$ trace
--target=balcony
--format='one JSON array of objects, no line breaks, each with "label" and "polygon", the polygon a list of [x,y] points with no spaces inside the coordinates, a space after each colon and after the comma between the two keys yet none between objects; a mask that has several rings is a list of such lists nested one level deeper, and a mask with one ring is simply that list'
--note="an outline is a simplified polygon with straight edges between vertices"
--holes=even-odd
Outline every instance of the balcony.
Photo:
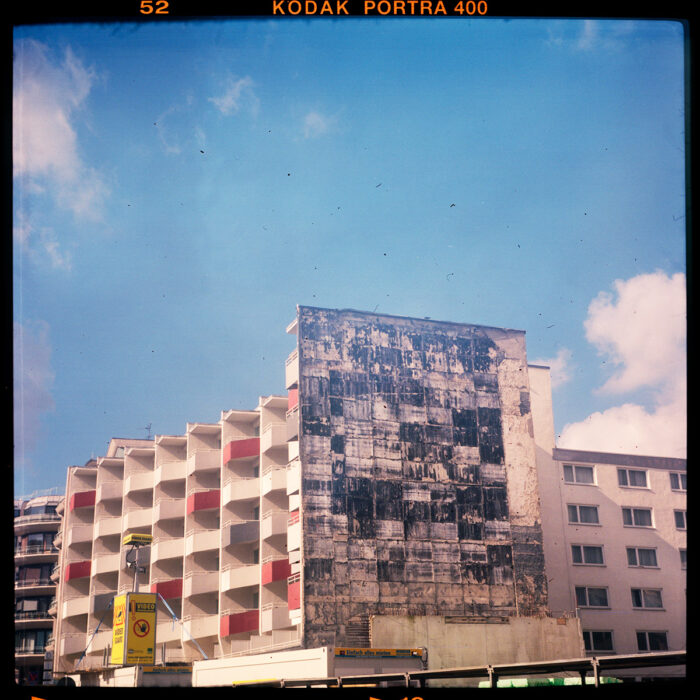
[{"label": "balcony", "polygon": [[280,629],[288,627],[291,625],[287,603],[274,603],[263,605],[261,609],[260,624],[260,632],[262,633],[270,631],[274,629]]},{"label": "balcony", "polygon": [[15,660],[21,660],[25,662],[32,661],[40,663],[43,658],[45,651],[45,646],[33,643],[33,640],[28,640],[23,644],[15,646]]},{"label": "balcony", "polygon": [[219,449],[199,449],[189,456],[187,462],[187,474],[190,475],[196,472],[201,473],[209,471],[218,471],[221,466],[221,454]]},{"label": "balcony", "polygon": [[159,538],[153,541],[151,548],[151,561],[160,561],[168,559],[182,558],[184,549],[184,545],[182,536],[177,538]]},{"label": "balcony", "polygon": [[232,460],[241,459],[248,459],[260,456],[260,438],[256,437],[233,440],[224,447],[223,454],[223,461],[225,465]]},{"label": "balcony", "polygon": [[222,496],[224,504],[236,501],[257,500],[260,496],[260,479],[255,477],[249,478],[238,478],[234,477],[227,481],[224,485]]},{"label": "balcony", "polygon": [[97,555],[93,558],[92,569],[92,574],[95,575],[118,572],[121,565],[121,556],[118,552],[111,554],[103,554]]},{"label": "balcony", "polygon": [[183,586],[183,596],[188,597],[193,595],[208,594],[218,592],[219,576],[219,571],[207,572],[191,572],[185,575]]},{"label": "balcony", "polygon": [[266,426],[260,438],[260,450],[263,454],[275,448],[281,448],[286,447],[287,433],[286,422],[280,422],[278,423],[271,423]]},{"label": "balcony", "polygon": [[51,572],[50,577],[50,582],[54,584],[60,580],[60,566],[58,561],[54,566]]},{"label": "balcony", "polygon": [[154,481],[154,475],[152,471],[145,471],[133,473],[127,476],[124,483],[124,494],[148,491],[153,489]]},{"label": "balcony", "polygon": [[257,563],[252,565],[234,566],[225,568],[221,573],[221,591],[228,591],[233,589],[259,585],[260,581],[260,567]]},{"label": "balcony", "polygon": [[260,521],[256,520],[234,522],[224,528],[222,534],[222,546],[226,547],[233,544],[241,544],[245,543],[258,542],[260,537]]},{"label": "balcony", "polygon": [[139,529],[140,530],[149,530],[152,524],[153,512],[153,508],[141,508],[136,507],[125,514],[122,519],[124,531]]},{"label": "balcony", "polygon": [[299,408],[298,406],[287,413],[286,430],[286,435],[287,441],[297,440],[299,435]]},{"label": "balcony", "polygon": [[20,565],[36,561],[50,560],[58,555],[59,549],[52,544],[43,544],[39,545],[29,545],[22,548],[15,548],[14,555],[17,565]]},{"label": "balcony", "polygon": [[20,591],[25,595],[38,595],[43,594],[45,595],[53,593],[55,589],[55,583],[49,578],[38,578],[27,579],[15,581],[15,590]]},{"label": "balcony", "polygon": [[299,458],[299,440],[292,440],[288,442],[288,462],[292,462],[294,460]]},{"label": "balcony", "polygon": [[59,645],[59,655],[64,656],[78,654],[82,653],[84,651],[87,641],[86,635],[83,633],[70,633],[68,634],[61,635]]},{"label": "balcony", "polygon": [[300,609],[301,605],[301,595],[300,574],[298,573],[288,577],[288,591],[287,595],[288,601],[288,610],[291,611]]},{"label": "balcony", "polygon": [[89,560],[84,561],[68,563],[65,568],[64,583],[74,579],[90,577],[91,569],[91,561]]},{"label": "balcony", "polygon": [[44,611],[36,610],[26,610],[22,611],[17,611],[14,613],[15,629],[40,628],[50,626],[53,624],[53,619],[48,610]]},{"label": "balcony", "polygon": [[263,514],[260,524],[261,539],[265,540],[271,537],[279,535],[286,535],[288,514],[287,511],[277,510],[271,510]]},{"label": "balcony", "polygon": [[100,484],[96,491],[96,503],[114,500],[121,500],[123,493],[124,482],[115,480],[116,481],[106,481]]},{"label": "balcony", "polygon": [[177,499],[161,498],[156,501],[154,509],[154,522],[184,518],[185,514],[186,500],[182,498]]},{"label": "balcony", "polygon": [[220,633],[222,637],[248,632],[257,632],[259,628],[259,610],[255,609],[249,609],[231,613],[225,614],[220,617]]},{"label": "balcony", "polygon": [[97,520],[94,527],[94,533],[95,539],[110,536],[121,534],[122,518],[121,516],[112,516],[106,517]]},{"label": "balcony", "polygon": [[74,509],[93,507],[95,504],[96,490],[91,490],[89,491],[73,493],[70,498],[69,505],[70,512],[76,510]]},{"label": "balcony", "polygon": [[[167,622],[158,622],[156,629],[156,639],[158,644],[181,640],[182,634],[182,628],[179,622],[174,622],[168,613],[161,614],[159,611],[159,620],[162,615],[163,618],[167,617]],[[186,635],[183,636],[187,639]]]},{"label": "balcony", "polygon": [[16,530],[19,526],[29,524],[54,524],[61,521],[61,516],[55,513],[36,513],[34,514],[23,515],[14,518],[14,527]]},{"label": "balcony", "polygon": [[294,409],[298,405],[299,395],[298,397],[299,392],[297,387],[289,390],[288,395],[288,400],[287,409],[288,411]]},{"label": "balcony", "polygon": [[261,584],[265,585],[276,581],[285,580],[291,575],[291,571],[289,562],[287,558],[275,558],[271,557],[264,559],[261,568]]},{"label": "balcony", "polygon": [[152,582],[151,587],[151,592],[160,594],[165,599],[179,598],[182,597],[183,583],[183,579],[179,579],[161,580]]},{"label": "balcony", "polygon": [[184,480],[187,474],[187,460],[180,460],[178,461],[166,462],[155,468],[154,475],[154,484],[158,484],[164,482]]},{"label": "balcony", "polygon": [[274,465],[267,468],[263,474],[261,485],[261,493],[264,495],[277,490],[286,490],[287,482],[287,467]]},{"label": "balcony", "polygon": [[221,529],[214,529],[198,531],[190,530],[185,535],[185,555],[188,556],[196,552],[201,552],[215,550],[219,550]]},{"label": "balcony", "polygon": [[[199,614],[195,615],[188,615],[183,617],[184,627],[191,636],[197,639],[207,637],[218,636],[219,628],[219,619],[218,615],[214,614],[209,615],[205,614]],[[186,634],[181,638],[189,639]]]},{"label": "balcony", "polygon": [[93,534],[93,525],[76,525],[68,530],[65,536],[65,543],[66,547],[70,547],[92,542]]},{"label": "balcony", "polygon": [[287,495],[300,492],[301,482],[301,461],[297,458],[290,462],[287,467],[286,476],[286,489]]},{"label": "balcony", "polygon": [[89,596],[80,596],[73,598],[64,601],[61,610],[62,618],[66,618],[83,615],[87,615],[89,611]]},{"label": "balcony", "polygon": [[220,505],[220,489],[210,489],[194,492],[187,497],[186,506],[186,514],[196,511],[205,510],[218,509]]},{"label": "balcony", "polygon": [[299,365],[298,350],[294,350],[288,357],[286,361],[285,372],[285,384],[287,390],[297,386],[299,381]]},{"label": "balcony", "polygon": [[301,524],[299,515],[299,511],[294,511],[290,516],[288,520],[287,537],[287,547],[288,551],[296,550],[300,549],[302,536]]}]

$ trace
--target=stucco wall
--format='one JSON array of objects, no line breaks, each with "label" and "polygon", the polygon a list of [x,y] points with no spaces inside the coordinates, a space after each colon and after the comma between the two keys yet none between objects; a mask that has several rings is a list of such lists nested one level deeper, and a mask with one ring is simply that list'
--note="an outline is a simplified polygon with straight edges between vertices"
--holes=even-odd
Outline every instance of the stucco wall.
[{"label": "stucco wall", "polygon": [[[428,650],[428,669],[436,669],[551,660],[556,659],[579,658],[585,655],[581,635],[579,620],[575,618],[527,617],[509,617],[498,623],[446,623],[443,616],[405,617],[393,616],[373,616],[371,620],[372,645],[376,647],[414,647],[425,646]],[[464,685],[466,681],[445,681],[430,683],[436,686]]]}]

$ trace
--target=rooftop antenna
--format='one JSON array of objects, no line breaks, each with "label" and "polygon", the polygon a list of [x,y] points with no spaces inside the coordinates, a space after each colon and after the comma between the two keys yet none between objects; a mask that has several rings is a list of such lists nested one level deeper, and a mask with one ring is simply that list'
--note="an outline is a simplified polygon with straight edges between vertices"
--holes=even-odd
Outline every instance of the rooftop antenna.
[{"label": "rooftop antenna", "polygon": [[148,423],[144,428],[147,432],[147,437],[146,439],[150,440],[151,438],[151,431],[152,423]]}]

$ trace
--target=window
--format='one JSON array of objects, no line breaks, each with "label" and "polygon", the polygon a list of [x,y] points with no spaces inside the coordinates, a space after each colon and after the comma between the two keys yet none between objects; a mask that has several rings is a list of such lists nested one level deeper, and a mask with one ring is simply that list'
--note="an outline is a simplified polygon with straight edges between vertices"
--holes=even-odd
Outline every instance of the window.
[{"label": "window", "polygon": [[652,513],[651,509],[639,508],[628,508],[622,507],[623,523],[626,526],[639,527],[652,527]]},{"label": "window", "polygon": [[656,553],[656,549],[633,547],[627,547],[627,555],[628,565],[632,567],[643,567],[658,568]]},{"label": "window", "polygon": [[681,491],[687,491],[687,477],[686,473],[678,472],[672,472],[669,474],[670,478],[671,489]]},{"label": "window", "polygon": [[647,476],[646,471],[642,470],[617,468],[619,486],[628,487],[647,488]]},{"label": "window", "polygon": [[663,606],[660,589],[645,589],[631,588],[632,602],[634,608],[662,608]]},{"label": "window", "polygon": [[680,556],[681,566],[682,570],[687,568],[687,549],[680,549],[679,552]]},{"label": "window", "polygon": [[603,550],[602,546],[572,545],[572,559],[574,564],[602,565],[604,564],[603,555]]},{"label": "window", "polygon": [[567,483],[590,484],[594,484],[594,467],[570,465],[563,465],[564,475],[564,479]]},{"label": "window", "polygon": [[577,587],[575,589],[577,607],[609,607],[607,588],[589,587]]},{"label": "window", "polygon": [[586,524],[599,524],[598,511],[598,506],[576,505],[569,504],[567,506],[569,523]]},{"label": "window", "polygon": [[687,530],[687,511],[683,510],[675,510],[674,513],[675,524],[677,529],[682,530]]},{"label": "window", "polygon": [[612,652],[614,649],[612,631],[606,631],[584,630],[583,635],[585,650],[589,652],[596,651],[608,651]]},{"label": "window", "polygon": [[668,651],[667,632],[649,631],[637,631],[637,642],[639,651]]}]

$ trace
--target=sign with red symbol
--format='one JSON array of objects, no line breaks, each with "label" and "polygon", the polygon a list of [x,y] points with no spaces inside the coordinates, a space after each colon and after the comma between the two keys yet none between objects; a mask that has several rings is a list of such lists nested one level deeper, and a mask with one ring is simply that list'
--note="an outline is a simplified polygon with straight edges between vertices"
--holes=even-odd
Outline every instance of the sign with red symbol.
[{"label": "sign with red symbol", "polygon": [[148,621],[144,619],[138,619],[133,624],[133,632],[139,637],[145,637],[149,633],[150,629],[150,625]]}]

